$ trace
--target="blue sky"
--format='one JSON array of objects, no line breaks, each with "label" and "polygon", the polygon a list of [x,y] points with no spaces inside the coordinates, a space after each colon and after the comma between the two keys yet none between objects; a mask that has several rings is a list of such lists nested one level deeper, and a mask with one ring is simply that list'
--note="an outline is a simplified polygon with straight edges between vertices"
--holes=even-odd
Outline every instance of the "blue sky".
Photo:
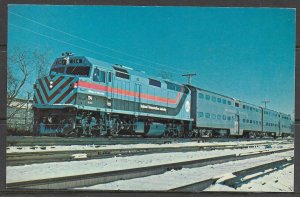
[{"label": "blue sky", "polygon": [[268,108],[291,114],[294,110],[294,81],[295,9],[241,8],[215,8],[193,7],[132,7],[110,6],[51,6],[9,5],[8,45],[9,51],[18,46],[36,49],[43,51],[50,51],[50,62],[64,51],[71,51],[75,54],[89,56],[101,60],[125,65],[138,70],[142,70],[156,77],[163,72],[169,72],[176,81],[183,82],[187,80],[180,75],[186,73],[198,73],[192,82],[199,87],[230,96],[258,105],[262,105],[261,101],[266,99],[272,102],[268,104]]}]

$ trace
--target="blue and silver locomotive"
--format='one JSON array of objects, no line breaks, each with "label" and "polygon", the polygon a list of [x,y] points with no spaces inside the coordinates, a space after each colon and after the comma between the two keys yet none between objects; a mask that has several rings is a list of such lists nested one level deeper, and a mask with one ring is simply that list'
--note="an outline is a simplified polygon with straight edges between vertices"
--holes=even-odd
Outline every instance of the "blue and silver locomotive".
[{"label": "blue and silver locomotive", "polygon": [[128,135],[157,136],[175,137],[210,136],[263,136],[267,135],[276,136],[285,136],[291,134],[291,117],[287,115],[254,105],[226,96],[212,92],[190,85],[185,85],[172,81],[150,76],[141,71],[137,71],[125,66],[105,62],[82,56],[75,56],[70,53],[64,53],[61,57],[57,58],[52,65],[49,75],[38,79],[34,85],[34,131],[40,134],[58,134],[70,136]]},{"label": "blue and silver locomotive", "polygon": [[191,97],[189,88],[181,84],[152,77],[150,77],[146,74],[121,65],[112,64],[96,60],[92,58],[80,56],[73,56],[68,53],[61,57],[55,60],[51,68],[49,76],[44,77],[37,80],[34,86],[35,90],[34,95],[34,122],[35,130],[40,133],[62,133],[66,135],[100,135],[107,134],[111,135],[130,134],[139,134],[149,136],[183,136],[191,125],[190,108]]}]

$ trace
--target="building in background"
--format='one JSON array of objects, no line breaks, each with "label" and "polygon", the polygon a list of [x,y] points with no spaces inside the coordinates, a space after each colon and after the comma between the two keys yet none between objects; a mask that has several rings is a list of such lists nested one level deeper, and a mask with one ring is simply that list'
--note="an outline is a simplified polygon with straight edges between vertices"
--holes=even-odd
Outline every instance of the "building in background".
[{"label": "building in background", "polygon": [[7,118],[8,135],[28,134],[32,132],[33,120],[33,116],[32,103],[33,103],[32,99],[25,99],[17,98],[8,106],[7,107],[7,114],[8,120]]}]

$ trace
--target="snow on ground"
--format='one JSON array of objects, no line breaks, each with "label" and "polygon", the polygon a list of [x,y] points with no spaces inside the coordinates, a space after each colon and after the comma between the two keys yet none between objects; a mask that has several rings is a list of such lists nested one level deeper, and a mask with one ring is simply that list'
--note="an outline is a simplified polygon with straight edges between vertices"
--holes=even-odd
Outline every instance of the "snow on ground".
[{"label": "snow on ground", "polygon": [[205,191],[241,191],[258,192],[262,191],[267,192],[293,192],[294,184],[294,165],[292,165],[285,167],[286,168],[271,173],[253,180],[235,189],[218,183],[218,184],[213,185],[206,189]]},{"label": "snow on ground", "polygon": [[[201,147],[206,146],[216,146],[229,145],[227,146],[236,145],[244,145],[262,143],[275,143],[279,144],[285,141],[260,140],[258,141],[242,141],[220,142],[189,142],[166,144],[140,144],[118,145],[80,145],[58,146],[8,146],[6,151],[7,153],[22,152],[35,152],[56,151],[61,151],[82,150],[96,150],[117,149],[141,148],[154,148],[175,147],[186,147],[197,146]],[[293,144],[293,142],[290,143]]]},{"label": "snow on ground", "polygon": [[275,150],[283,148],[289,148],[294,146],[292,145],[281,145],[279,146],[275,146],[272,148],[259,147],[255,148],[237,149],[229,150],[231,149],[206,151],[184,152],[157,153],[151,154],[141,155],[122,157],[118,157],[99,159],[94,159],[82,161],[55,162],[35,164],[20,166],[7,166],[6,170],[7,178],[7,183],[40,179],[45,178],[52,178],[60,176],[60,177],[83,174],[102,172],[133,168],[140,167],[150,166],[169,163],[192,160],[207,158],[231,154],[250,153],[257,151],[266,150]]},{"label": "snow on ground", "polygon": [[[211,178],[215,177],[216,178],[224,176],[228,176],[228,174],[247,168],[268,163],[272,161],[280,160],[294,155],[293,150],[288,152],[280,153],[248,159],[236,161],[228,162],[221,164],[210,165],[202,167],[194,168],[184,168],[181,170],[172,170],[160,175],[155,175],[141,178],[137,178],[128,180],[122,180],[109,183],[96,185],[88,187],[78,188],[76,189],[102,190],[131,190],[164,191],[179,187],[183,185],[191,184]],[[246,187],[244,190],[239,191],[248,191]],[[291,191],[287,189],[283,191]]]}]

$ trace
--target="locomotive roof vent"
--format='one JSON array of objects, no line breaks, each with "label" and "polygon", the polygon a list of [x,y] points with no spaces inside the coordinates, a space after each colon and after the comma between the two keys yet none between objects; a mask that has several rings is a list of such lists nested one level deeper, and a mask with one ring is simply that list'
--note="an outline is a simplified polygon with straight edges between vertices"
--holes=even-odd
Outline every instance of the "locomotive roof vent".
[{"label": "locomotive roof vent", "polygon": [[115,66],[116,66],[124,68],[131,70],[134,70],[132,68],[125,66],[124,66],[120,64],[115,64]]}]

